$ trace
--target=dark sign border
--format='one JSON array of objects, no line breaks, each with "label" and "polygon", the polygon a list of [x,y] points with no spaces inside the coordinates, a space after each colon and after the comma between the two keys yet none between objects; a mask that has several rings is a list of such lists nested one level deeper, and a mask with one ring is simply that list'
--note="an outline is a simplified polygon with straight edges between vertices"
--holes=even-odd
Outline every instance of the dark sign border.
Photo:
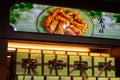
[{"label": "dark sign border", "polygon": [[[18,31],[18,32],[13,31],[12,27],[10,27],[9,22],[9,12],[10,6],[18,2],[27,2],[41,4],[51,5],[67,7],[78,8],[88,9],[99,10],[106,11],[115,12],[119,13],[120,11],[118,8],[119,8],[117,4],[118,1],[107,1],[108,2],[107,4],[105,3],[106,1],[100,1],[96,2],[97,1],[91,1],[89,4],[89,1],[78,1],[74,2],[69,0],[70,1],[65,0],[67,1],[59,0],[61,1],[53,0],[49,0],[35,1],[19,0],[14,1],[10,0],[12,1],[6,3],[4,2],[2,6],[3,6],[7,4],[9,6],[5,7],[5,10],[3,14],[4,16],[4,24],[3,29],[4,27],[4,32],[3,37],[7,39],[25,40],[41,41],[46,42],[58,42],[63,43],[78,44],[82,44],[97,45],[101,45],[116,46],[120,46],[120,40],[118,39],[111,39],[105,38],[89,37],[79,37],[75,36],[59,35],[39,33],[26,32],[22,32]],[[117,5],[115,5],[113,7],[113,3]],[[100,7],[101,3],[103,7]]]}]

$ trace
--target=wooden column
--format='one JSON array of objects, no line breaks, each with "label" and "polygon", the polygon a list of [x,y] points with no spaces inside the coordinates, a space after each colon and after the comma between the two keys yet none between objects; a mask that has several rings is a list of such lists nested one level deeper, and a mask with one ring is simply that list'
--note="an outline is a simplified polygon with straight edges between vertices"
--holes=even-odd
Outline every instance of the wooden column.
[{"label": "wooden column", "polygon": [[7,40],[5,39],[0,39],[0,80],[7,80],[7,74],[8,76],[7,72],[7,70],[8,72],[6,63],[7,61]]}]

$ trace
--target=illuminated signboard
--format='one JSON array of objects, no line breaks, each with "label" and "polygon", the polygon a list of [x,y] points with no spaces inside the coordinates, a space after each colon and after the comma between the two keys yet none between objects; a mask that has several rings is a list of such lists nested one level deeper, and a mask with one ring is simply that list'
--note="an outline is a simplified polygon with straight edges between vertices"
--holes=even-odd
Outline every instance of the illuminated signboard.
[{"label": "illuminated signboard", "polygon": [[14,31],[32,32],[39,33],[56,34],[63,35],[80,36],[78,37],[83,36],[94,37],[109,38],[120,39],[120,14],[116,13],[104,12],[89,10],[78,9],[62,7],[54,6],[43,5],[37,4],[25,3],[21,2],[21,3],[14,4],[14,5],[10,7],[10,25],[13,27]]}]

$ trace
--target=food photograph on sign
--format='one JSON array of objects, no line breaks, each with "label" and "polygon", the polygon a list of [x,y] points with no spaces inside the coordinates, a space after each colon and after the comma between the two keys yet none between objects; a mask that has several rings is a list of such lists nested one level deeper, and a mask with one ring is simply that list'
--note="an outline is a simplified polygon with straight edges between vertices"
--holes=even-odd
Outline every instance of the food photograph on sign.
[{"label": "food photograph on sign", "polygon": [[10,25],[14,30],[15,31],[32,32],[38,33],[53,34],[65,35],[76,36],[80,37],[83,36],[96,37],[107,38],[111,38],[120,39],[120,14],[117,13],[105,12],[91,10],[87,10],[71,8],[57,6],[43,5],[39,4],[35,4],[20,2],[22,3],[17,3],[11,6],[10,9]]}]

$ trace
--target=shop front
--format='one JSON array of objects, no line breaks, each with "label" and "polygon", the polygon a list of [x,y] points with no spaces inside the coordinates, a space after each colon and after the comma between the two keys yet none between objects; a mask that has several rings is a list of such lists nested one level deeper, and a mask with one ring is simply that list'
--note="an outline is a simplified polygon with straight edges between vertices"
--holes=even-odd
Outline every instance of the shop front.
[{"label": "shop front", "polygon": [[[1,73],[4,66],[4,73],[0,75],[4,75],[3,79],[12,80],[120,80],[120,75],[119,71],[120,63],[119,65],[120,57],[119,53],[120,49],[120,12],[117,7],[113,8],[111,2],[108,1],[108,3],[112,8],[107,10],[108,6],[107,4],[103,4],[103,6],[100,10],[98,5],[94,5],[97,7],[92,9],[94,3],[85,3],[83,0],[79,7],[77,2],[73,3],[70,1],[67,2],[71,4],[61,1],[59,3],[55,1],[51,2],[40,1],[20,1],[15,1],[8,3],[8,7],[5,8],[4,13],[1,17],[6,16],[1,25],[2,27],[0,28],[1,32],[0,37],[1,51],[0,58],[1,58],[0,62],[2,66],[0,69]],[[96,4],[100,5],[100,3],[103,3],[107,1],[98,1]],[[117,1],[112,2],[117,4]],[[6,3],[4,1],[3,5]]]}]

